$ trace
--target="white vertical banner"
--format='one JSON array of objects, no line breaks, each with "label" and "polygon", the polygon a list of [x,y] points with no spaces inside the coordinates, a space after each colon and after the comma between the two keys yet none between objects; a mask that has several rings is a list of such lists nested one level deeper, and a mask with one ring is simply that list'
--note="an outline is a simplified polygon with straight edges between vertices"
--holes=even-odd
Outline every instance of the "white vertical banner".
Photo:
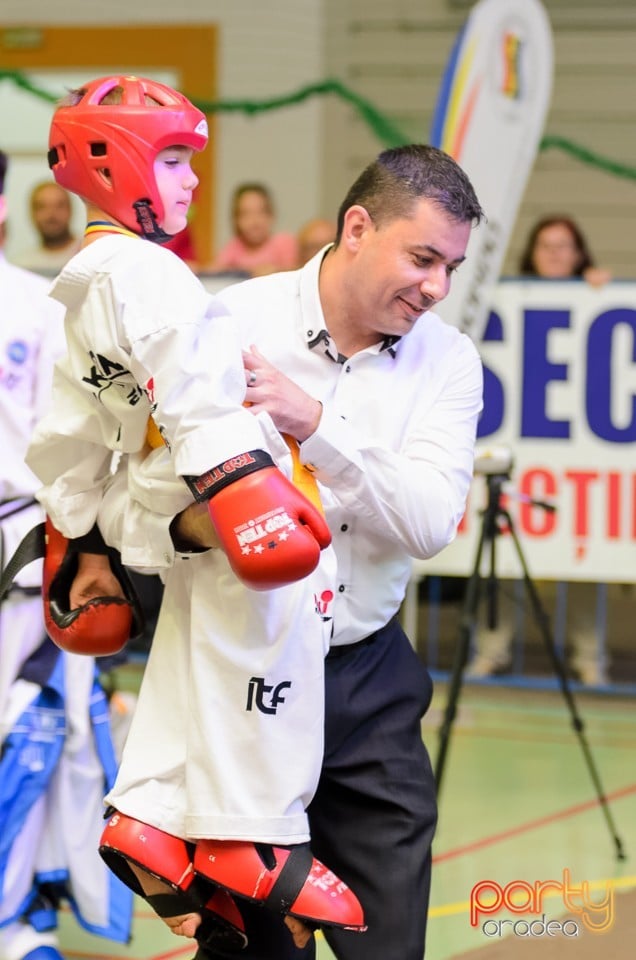
[{"label": "white vertical banner", "polygon": [[521,199],[538,150],[551,97],[553,73],[553,48],[551,27],[541,0],[480,0],[473,8],[456,40],[443,76],[429,141],[451,155],[469,175],[488,220],[471,234],[466,261],[454,277],[450,294],[437,310],[446,320],[479,340],[485,326],[494,286],[497,282]]}]

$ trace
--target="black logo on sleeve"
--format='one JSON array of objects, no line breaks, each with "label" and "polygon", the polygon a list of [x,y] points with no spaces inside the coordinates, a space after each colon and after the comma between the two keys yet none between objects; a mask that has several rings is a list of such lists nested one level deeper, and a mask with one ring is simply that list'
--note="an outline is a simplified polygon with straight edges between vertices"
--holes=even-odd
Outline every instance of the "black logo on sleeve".
[{"label": "black logo on sleeve", "polygon": [[285,698],[282,692],[291,687],[291,681],[282,681],[275,686],[266,683],[264,678],[257,677],[253,677],[249,680],[246,710],[251,711],[254,705],[261,712],[267,714],[276,714],[278,705],[285,702]]},{"label": "black logo on sleeve", "polygon": [[82,377],[82,381],[92,387],[97,397],[101,399],[101,393],[110,387],[115,386],[127,391],[126,400],[131,406],[135,406],[139,401],[143,393],[139,385],[135,383],[130,372],[123,365],[100,354],[91,352],[90,357],[93,362],[90,371],[90,375]]}]

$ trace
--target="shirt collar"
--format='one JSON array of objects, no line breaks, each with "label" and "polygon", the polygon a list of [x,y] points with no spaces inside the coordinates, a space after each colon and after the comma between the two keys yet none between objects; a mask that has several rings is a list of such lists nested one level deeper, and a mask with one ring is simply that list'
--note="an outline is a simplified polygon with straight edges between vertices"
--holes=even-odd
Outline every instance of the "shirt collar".
[{"label": "shirt collar", "polygon": [[[338,350],[327,329],[320,301],[318,279],[323,258],[332,244],[330,244],[317,253],[300,271],[301,320],[305,340],[309,349],[322,352],[334,362],[342,364],[348,360]],[[379,342],[368,348],[370,353],[387,351],[393,359],[396,355],[396,345],[401,339],[399,335],[387,335]]]}]

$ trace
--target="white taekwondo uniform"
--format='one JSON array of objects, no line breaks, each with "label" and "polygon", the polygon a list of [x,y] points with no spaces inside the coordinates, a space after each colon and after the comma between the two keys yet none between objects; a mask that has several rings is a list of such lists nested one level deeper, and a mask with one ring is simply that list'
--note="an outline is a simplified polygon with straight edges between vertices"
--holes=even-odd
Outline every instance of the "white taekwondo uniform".
[{"label": "white taekwondo uniform", "polygon": [[[221,549],[185,557],[169,572],[159,621],[116,785],[106,798],[120,811],[178,836],[229,838],[291,844],[309,839],[305,809],[317,784],[322,757],[323,731],[324,659],[330,635],[334,571],[333,552],[327,548],[316,571],[300,583],[265,592],[252,591],[238,581]],[[80,536],[92,527],[111,474],[112,455],[118,451],[138,466],[143,463],[147,422],[151,411],[170,447],[172,475],[197,475],[233,456],[252,449],[268,449],[279,466],[291,476],[291,456],[268,417],[255,418],[243,406],[245,383],[237,325],[176,255],[147,242],[123,236],[109,236],[93,243],[71,260],[53,286],[52,295],[67,305],[66,331],[70,359],[56,368],[55,413],[39,425],[27,459],[46,487],[37,494],[57,527],[68,536]],[[183,480],[175,479],[176,499],[169,496],[165,512],[171,517],[193,500]],[[149,538],[141,528],[134,548],[123,551],[123,563],[141,568],[134,558]],[[147,502],[162,513],[161,491],[150,486]],[[152,458],[168,458],[167,450],[158,450]]]},{"label": "white taekwondo uniform", "polygon": [[[54,944],[54,933],[40,933],[25,921],[41,883],[54,879],[67,885],[79,923],[91,932],[125,942],[129,935],[133,907],[129,892],[111,877],[96,849],[102,827],[104,782],[115,777],[115,762],[109,735],[109,710],[103,693],[96,683],[94,659],[60,652],[45,636],[41,596],[41,562],[37,560],[22,570],[0,610],[0,742],[3,748],[0,774],[0,960],[17,960],[34,947]],[[39,483],[23,459],[36,421],[51,410],[51,385],[54,361],[64,353],[63,309],[47,297],[49,281],[12,265],[0,253],[0,300],[3,309],[0,324],[0,530],[3,567],[27,532],[43,519],[43,511],[33,497]]]}]

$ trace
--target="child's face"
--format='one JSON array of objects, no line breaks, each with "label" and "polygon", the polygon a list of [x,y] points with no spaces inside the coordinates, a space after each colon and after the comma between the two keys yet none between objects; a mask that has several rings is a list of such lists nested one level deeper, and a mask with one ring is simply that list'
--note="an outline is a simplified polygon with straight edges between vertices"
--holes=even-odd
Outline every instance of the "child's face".
[{"label": "child's face", "polygon": [[258,191],[246,191],[239,198],[234,217],[234,224],[236,233],[248,246],[257,247],[265,243],[271,235],[273,224],[273,215],[267,199]]},{"label": "child's face", "polygon": [[187,215],[192,199],[192,193],[199,181],[190,164],[194,150],[183,146],[173,146],[160,151],[154,162],[154,172],[157,186],[164,208],[164,216],[160,225],[167,234],[174,235],[182,231],[187,224]]}]

